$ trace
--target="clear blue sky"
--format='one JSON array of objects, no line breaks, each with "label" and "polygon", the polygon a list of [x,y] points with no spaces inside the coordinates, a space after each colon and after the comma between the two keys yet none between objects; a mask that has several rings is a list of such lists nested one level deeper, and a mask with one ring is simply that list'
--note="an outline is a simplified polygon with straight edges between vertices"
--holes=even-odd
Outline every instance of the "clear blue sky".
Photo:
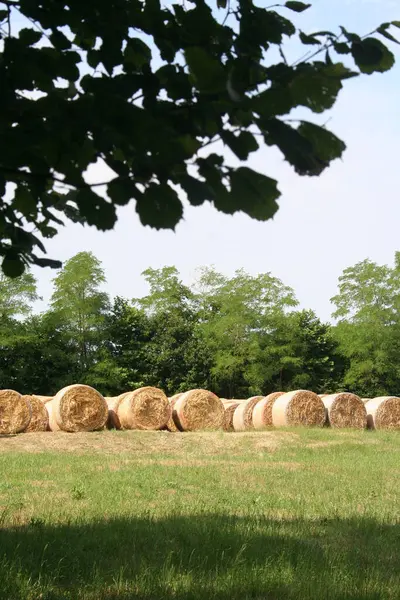
[{"label": "clear blue sky", "polygon": [[[185,206],[185,214],[175,233],[170,231],[158,232],[141,226],[133,204],[120,210],[118,224],[112,232],[102,233],[92,228],[73,225],[66,226],[55,239],[47,242],[49,256],[63,260],[80,251],[91,250],[103,263],[107,278],[106,290],[113,296],[137,297],[146,293],[146,286],[140,274],[148,266],[155,268],[175,264],[188,284],[194,279],[196,266],[212,264],[227,275],[242,267],[252,274],[269,271],[293,287],[302,306],[314,309],[321,318],[328,319],[332,311],[329,300],[335,294],[338,278],[344,268],[368,257],[380,263],[391,263],[395,251],[400,249],[399,231],[400,217],[400,169],[398,148],[400,137],[400,49],[391,45],[399,63],[389,74],[368,76],[348,81],[333,111],[327,116],[317,117],[316,122],[323,123],[330,117],[329,128],[346,141],[348,148],[342,161],[336,161],[330,169],[319,178],[299,178],[284,161],[279,153],[269,149],[262,149],[250,157],[249,166],[278,179],[282,193],[279,212],[272,222],[258,223],[243,215],[228,216],[219,213],[209,205],[198,208]],[[304,32],[335,28],[342,23],[348,30],[366,34],[383,21],[400,20],[400,0],[311,0],[313,8],[301,15],[291,14]],[[51,280],[56,272],[36,269],[40,293],[46,302],[51,294]],[[102,180],[106,173],[102,168],[95,170],[95,179]]]}]

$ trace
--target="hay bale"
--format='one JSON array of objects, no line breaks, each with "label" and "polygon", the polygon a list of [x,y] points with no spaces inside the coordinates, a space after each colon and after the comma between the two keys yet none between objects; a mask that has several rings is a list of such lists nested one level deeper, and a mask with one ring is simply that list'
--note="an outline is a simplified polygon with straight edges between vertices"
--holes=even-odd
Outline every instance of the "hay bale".
[{"label": "hay bale", "polygon": [[378,397],[370,400],[365,406],[367,413],[367,423],[369,428],[374,429],[385,429],[400,430],[400,397],[388,396],[386,397]]},{"label": "hay bale", "polygon": [[118,415],[118,408],[125,394],[122,395],[114,397],[104,397],[107,404],[108,412],[108,417],[106,425],[107,429],[114,429],[121,430],[121,424]]},{"label": "hay bale", "polygon": [[45,405],[37,396],[33,395],[27,395],[23,396],[29,404],[31,409],[31,417],[30,421],[28,425],[24,431],[25,433],[34,432],[43,432],[48,430],[49,426],[49,420],[48,413],[46,409]]},{"label": "hay bale", "polygon": [[233,418],[235,410],[239,406],[239,402],[233,401],[228,401],[223,403],[224,405],[224,416],[223,427],[224,431],[229,432],[234,431],[233,422]]},{"label": "hay bale", "polygon": [[0,434],[15,434],[24,431],[29,424],[31,417],[31,408],[25,397],[13,390],[7,389],[3,390],[0,390]]},{"label": "hay bale", "polygon": [[364,405],[360,397],[351,393],[344,392],[325,396],[322,400],[324,404],[326,413],[326,424],[330,424],[333,428],[353,428],[362,429],[366,428],[367,422],[367,413]]},{"label": "hay bale", "polygon": [[304,425],[302,426],[314,426],[323,427],[325,420],[325,408],[323,403],[319,396],[312,391],[302,390],[296,390],[282,395],[275,400],[272,410],[272,420],[275,427]]},{"label": "hay bale", "polygon": [[183,431],[213,430],[222,429],[224,418],[224,406],[220,399],[212,392],[202,389],[195,389],[184,393],[176,402],[173,411],[173,418],[178,427]]},{"label": "hay bale", "polygon": [[361,398],[362,402],[365,404],[371,400],[371,398]]},{"label": "hay bale", "polygon": [[118,416],[123,429],[157,430],[164,428],[171,416],[171,407],[167,397],[161,389],[149,386],[140,388],[124,395],[118,407]]},{"label": "hay bale", "polygon": [[52,400],[54,396],[47,396],[32,394],[32,398],[33,397],[39,400],[44,404],[51,401]]},{"label": "hay bale", "polygon": [[254,430],[252,419],[253,410],[257,403],[263,399],[263,396],[255,396],[248,399],[244,402],[238,405],[234,412],[233,419],[233,426],[235,431],[247,431]]},{"label": "hay bale", "polygon": [[90,386],[79,384],[75,384],[66,387],[59,391],[51,401],[45,404],[49,414],[49,423],[51,431],[63,430],[69,432],[95,431],[104,428],[108,418],[108,409],[107,404],[103,396],[96,390]]},{"label": "hay bale", "polygon": [[273,427],[272,416],[272,410],[275,400],[284,394],[284,392],[273,392],[260,400],[255,406],[253,410],[252,420],[254,429],[258,430],[262,430],[269,427]]},{"label": "hay bale", "polygon": [[166,428],[168,431],[172,432],[176,432],[181,431],[179,428],[179,423],[177,424],[174,419],[173,413],[174,407],[177,401],[183,394],[184,393],[179,393],[169,398],[169,400],[171,408],[171,415],[167,423]]}]

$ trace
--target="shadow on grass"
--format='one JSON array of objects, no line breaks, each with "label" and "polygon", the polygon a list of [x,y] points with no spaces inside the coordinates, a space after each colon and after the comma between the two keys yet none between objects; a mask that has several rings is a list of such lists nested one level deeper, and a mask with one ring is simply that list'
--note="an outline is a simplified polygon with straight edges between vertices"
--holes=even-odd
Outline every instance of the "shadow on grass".
[{"label": "shadow on grass", "polygon": [[90,523],[53,526],[37,521],[23,527],[0,529],[0,600],[73,600],[77,599],[116,600],[141,599],[146,600],[251,599],[264,600],[281,599],[384,600],[400,598],[400,525],[383,525],[369,519],[273,520],[262,517],[229,517],[222,515],[195,515],[190,517],[174,516],[158,519],[116,519]]}]

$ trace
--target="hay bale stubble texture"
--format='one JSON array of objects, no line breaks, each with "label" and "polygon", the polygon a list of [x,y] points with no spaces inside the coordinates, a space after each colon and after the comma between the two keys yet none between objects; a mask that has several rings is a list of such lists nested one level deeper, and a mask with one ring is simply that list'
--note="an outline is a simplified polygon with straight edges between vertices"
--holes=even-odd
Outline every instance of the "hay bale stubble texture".
[{"label": "hay bale stubble texture", "polygon": [[365,429],[367,425],[367,413],[364,404],[359,396],[351,393],[344,392],[325,396],[322,400],[324,404],[326,412],[326,424],[336,428],[350,428]]},{"label": "hay bale stubble texture", "polygon": [[103,396],[96,390],[90,386],[79,384],[75,384],[66,387],[59,391],[51,401],[45,404],[49,414],[49,422],[51,431],[55,431],[62,430],[68,432],[74,432],[95,431],[104,428],[108,418],[108,409],[107,404]]},{"label": "hay bale stubble texture", "polygon": [[323,402],[319,396],[312,391],[302,390],[296,390],[282,395],[275,400],[272,410],[272,419],[274,427],[291,426],[314,426],[323,427],[325,420],[325,408]]},{"label": "hay bale stubble texture", "polygon": [[233,423],[233,419],[234,413],[236,409],[240,403],[235,401],[223,401],[224,409],[224,416],[223,427],[224,431],[229,432],[233,432],[234,430]]},{"label": "hay bale stubble texture", "polygon": [[273,427],[272,416],[272,409],[276,399],[285,394],[282,392],[273,392],[260,400],[254,407],[253,411],[252,420],[254,429],[258,430],[262,430],[269,427]]},{"label": "hay bale stubble texture", "polygon": [[33,395],[31,396],[27,395],[23,396],[29,404],[31,409],[31,418],[29,423],[24,432],[28,433],[33,432],[43,432],[48,430],[49,426],[49,420],[48,413],[46,409],[45,405],[37,396]]},{"label": "hay bale stubble texture", "polygon": [[400,397],[389,396],[387,397],[378,397],[370,400],[365,406],[367,413],[367,421],[369,429],[391,429],[400,430]]},{"label": "hay bale stubble texture", "polygon": [[140,388],[124,395],[118,407],[118,417],[120,421],[122,429],[159,430],[165,427],[171,415],[171,408],[169,400],[163,391],[158,388],[148,386]]},{"label": "hay bale stubble texture", "polygon": [[0,390],[0,434],[14,434],[19,433],[25,430],[29,424],[31,417],[31,408],[25,397],[13,390],[6,389],[4,390]]},{"label": "hay bale stubble texture", "polygon": [[253,410],[257,403],[263,399],[263,396],[255,396],[248,399],[243,403],[240,403],[234,412],[233,419],[233,426],[235,431],[249,431],[254,430],[252,419]]},{"label": "hay bale stubble texture", "polygon": [[212,392],[202,389],[195,389],[185,393],[176,401],[173,411],[173,419],[180,430],[184,431],[216,430],[222,429],[224,420],[224,406],[220,399]]},{"label": "hay bale stubble texture", "polygon": [[125,394],[122,395],[114,397],[104,397],[107,404],[108,412],[108,417],[106,425],[108,429],[114,429],[121,430],[121,424],[118,415],[118,408]]},{"label": "hay bale stubble texture", "polygon": [[174,407],[179,398],[184,394],[182,393],[178,393],[173,396],[169,398],[169,400],[171,408],[171,415],[167,423],[166,428],[168,431],[172,432],[176,432],[181,431],[179,428],[179,423],[177,424],[174,419],[173,410],[174,412]]}]

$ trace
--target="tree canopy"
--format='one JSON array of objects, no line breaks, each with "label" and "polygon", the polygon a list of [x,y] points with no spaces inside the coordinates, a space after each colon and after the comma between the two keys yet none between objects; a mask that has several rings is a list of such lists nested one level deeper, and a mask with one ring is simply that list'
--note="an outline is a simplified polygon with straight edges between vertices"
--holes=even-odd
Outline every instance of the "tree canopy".
[{"label": "tree canopy", "polygon": [[[4,274],[19,276],[29,264],[59,268],[59,261],[44,256],[43,238],[52,238],[62,224],[70,220],[106,230],[114,227],[117,208],[134,200],[142,224],[157,228],[174,228],[183,216],[182,196],[196,207],[209,200],[219,210],[230,214],[241,211],[258,220],[268,220],[277,212],[280,193],[273,173],[256,172],[243,163],[263,144],[277,148],[299,175],[317,176],[345,151],[345,143],[317,121],[306,120],[307,111],[293,118],[294,109],[301,108],[318,115],[333,107],[346,78],[390,70],[396,59],[385,43],[396,41],[392,32],[400,22],[384,23],[366,37],[340,26],[337,32],[323,31],[304,33],[289,18],[308,9],[311,5],[292,0],[263,9],[251,0],[217,0],[217,6],[198,0],[161,5],[160,0],[64,0],[4,0],[0,2],[0,129],[2,140],[0,151],[0,252]],[[113,174],[108,181],[90,184],[85,177],[88,167],[101,161]],[[285,42],[295,35],[307,53],[293,63],[285,56]],[[212,145],[219,140],[240,159],[236,167]]]}]

